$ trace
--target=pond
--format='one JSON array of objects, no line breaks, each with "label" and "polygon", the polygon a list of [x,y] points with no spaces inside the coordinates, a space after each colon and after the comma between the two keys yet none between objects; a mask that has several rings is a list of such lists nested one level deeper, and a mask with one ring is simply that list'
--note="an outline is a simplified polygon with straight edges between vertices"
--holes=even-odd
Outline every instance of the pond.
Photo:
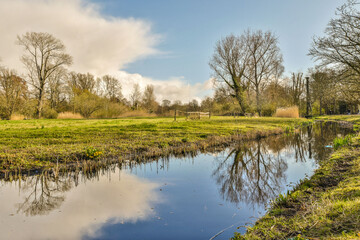
[{"label": "pond", "polygon": [[162,159],[141,164],[132,164],[112,165],[89,174],[71,172],[64,174],[57,178],[50,174],[29,176],[21,180],[0,182],[0,239],[6,239],[150,239],[230,239],[235,231],[244,232],[244,225],[250,224],[265,213],[270,200],[292,188],[301,179],[312,174],[318,162],[328,157],[332,150],[329,146],[334,138],[350,133],[351,129],[342,127],[334,123],[316,123],[292,134],[275,136],[253,141],[237,143],[233,147],[220,151],[190,157]]}]

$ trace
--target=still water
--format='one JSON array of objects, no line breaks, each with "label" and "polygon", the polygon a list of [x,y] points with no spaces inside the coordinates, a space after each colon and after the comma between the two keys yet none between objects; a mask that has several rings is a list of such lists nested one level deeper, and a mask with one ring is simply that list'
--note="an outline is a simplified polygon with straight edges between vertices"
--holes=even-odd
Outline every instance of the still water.
[{"label": "still water", "polygon": [[244,232],[244,227],[236,228],[252,223],[265,213],[265,207],[278,195],[287,191],[301,179],[312,174],[318,162],[325,158],[331,153],[332,149],[327,147],[336,136],[342,136],[352,131],[335,124],[317,123],[294,134],[271,137],[254,141],[239,143],[223,151],[189,157],[164,159],[136,165],[114,165],[90,174],[68,173],[58,178],[48,174],[28,177],[20,181],[0,182],[0,239],[123,239],[127,240],[148,239],[229,239],[235,231]]}]

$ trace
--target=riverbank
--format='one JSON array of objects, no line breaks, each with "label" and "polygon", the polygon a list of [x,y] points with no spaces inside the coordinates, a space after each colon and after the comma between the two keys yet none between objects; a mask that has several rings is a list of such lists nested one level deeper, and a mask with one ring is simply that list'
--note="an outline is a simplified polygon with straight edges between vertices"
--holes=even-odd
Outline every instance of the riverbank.
[{"label": "riverbank", "polygon": [[240,140],[257,138],[292,130],[297,127],[310,122],[305,119],[267,118],[225,117],[212,117],[211,119],[193,120],[186,121],[183,117],[174,122],[172,118],[131,118],[99,120],[95,119],[87,120],[33,120],[11,121],[0,121],[0,174],[4,177],[15,174],[37,171],[45,169],[66,169],[74,167],[79,168],[92,166],[94,164],[106,164],[113,162],[128,160],[142,161],[147,159],[186,153],[218,147],[226,147],[229,143]]},{"label": "riverbank", "polygon": [[[358,134],[344,141],[337,141],[338,144],[344,144],[332,154],[331,158],[319,163],[320,167],[311,178],[302,180],[292,191],[280,196],[272,202],[267,214],[261,218],[252,226],[247,228],[247,233],[243,236],[236,233],[233,239],[346,239],[360,239],[360,135]],[[319,118],[325,120],[350,121],[354,123],[354,128],[359,130],[360,116],[333,116]]]}]

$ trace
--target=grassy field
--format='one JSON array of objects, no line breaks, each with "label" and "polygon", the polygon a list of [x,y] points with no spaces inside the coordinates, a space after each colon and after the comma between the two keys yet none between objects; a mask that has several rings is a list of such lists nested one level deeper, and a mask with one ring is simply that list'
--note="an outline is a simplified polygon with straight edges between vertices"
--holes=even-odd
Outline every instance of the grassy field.
[{"label": "grassy field", "polygon": [[0,121],[0,167],[1,173],[16,172],[32,169],[52,168],[56,165],[64,166],[72,163],[81,164],[86,161],[99,161],[103,159],[113,159],[118,161],[152,157],[190,150],[195,150],[225,143],[235,139],[252,138],[262,135],[285,131],[305,123],[309,120],[301,119],[273,118],[254,118],[212,117],[211,119],[191,120],[187,121],[181,117],[175,123],[172,118],[133,118],[98,120],[33,120],[11,121]]},{"label": "grassy field", "polygon": [[[280,196],[272,202],[271,206],[266,215],[258,220],[254,226],[248,226],[246,235],[235,234],[234,239],[305,239],[360,239],[360,133],[355,136],[334,140],[334,147],[336,143],[339,148],[333,154],[331,158],[320,163],[320,167],[311,178],[302,180],[292,191]],[[319,119],[351,121],[359,126],[360,122],[360,116],[333,116],[329,117],[322,117]]]}]

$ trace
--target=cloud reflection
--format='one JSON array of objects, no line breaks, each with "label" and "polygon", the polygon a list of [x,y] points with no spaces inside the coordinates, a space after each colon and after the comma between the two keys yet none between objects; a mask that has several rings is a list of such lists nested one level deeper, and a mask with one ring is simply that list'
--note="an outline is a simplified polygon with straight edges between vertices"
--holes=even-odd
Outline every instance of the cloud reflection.
[{"label": "cloud reflection", "polygon": [[[56,204],[43,204],[44,210],[39,203],[49,202],[49,196],[45,196],[41,200],[38,196],[37,200],[32,193],[34,189],[28,188],[20,192],[18,187],[11,186],[15,183],[9,183],[0,188],[0,192],[6,192],[6,194],[0,194],[0,215],[2,216],[0,222],[0,230],[2,234],[1,239],[81,239],[84,235],[92,237],[96,237],[97,232],[104,224],[109,223],[113,224],[120,223],[134,223],[138,221],[148,219],[155,215],[151,207],[160,200],[157,190],[158,184],[141,179],[124,171],[120,171],[120,180],[109,180],[106,176],[102,176],[98,179],[91,180],[70,189],[66,189],[67,192],[62,195],[58,191],[55,194]],[[41,180],[36,180],[41,187],[37,187],[38,194],[42,194],[47,195],[49,192],[40,193],[42,188],[48,183],[44,183],[40,184]],[[30,211],[23,204],[29,197],[32,198],[27,206],[34,208]],[[18,203],[14,207],[14,202]],[[54,208],[49,210],[49,206]]]}]

